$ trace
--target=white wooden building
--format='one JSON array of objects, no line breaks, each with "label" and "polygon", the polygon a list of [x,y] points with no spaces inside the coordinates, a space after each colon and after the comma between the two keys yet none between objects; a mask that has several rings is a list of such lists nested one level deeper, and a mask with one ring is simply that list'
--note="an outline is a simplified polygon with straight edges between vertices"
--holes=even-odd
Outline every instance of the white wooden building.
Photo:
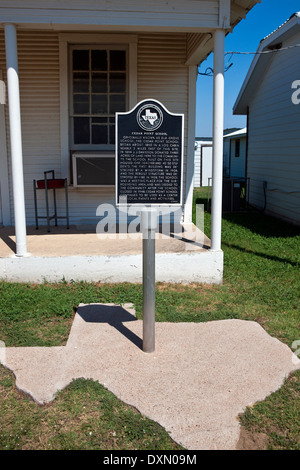
[{"label": "white wooden building", "polygon": [[[54,170],[56,178],[67,178],[68,188],[70,223],[75,224],[86,221],[97,221],[96,212],[99,203],[115,203],[114,187],[75,187],[73,177],[71,156],[77,152],[85,152],[114,154],[114,120],[116,111],[129,111],[140,101],[151,98],[160,101],[170,112],[184,114],[185,129],[184,133],[183,222],[191,224],[194,162],[197,66],[214,50],[213,154],[214,166],[214,193],[212,199],[212,224],[211,251],[221,252],[222,165],[223,143],[224,69],[224,36],[234,28],[260,0],[129,0],[43,0],[0,0],[0,77],[7,90],[7,98],[2,92],[0,110],[0,161],[1,221],[4,226],[15,226],[16,256],[20,258],[27,254],[26,228],[35,224],[33,180],[43,178],[43,171]],[[57,194],[58,212],[64,211],[64,194]]]},{"label": "white wooden building", "polygon": [[194,170],[194,187],[199,187],[208,186],[209,180],[212,176],[212,147],[213,143],[211,138],[195,138],[195,147]]},{"label": "white wooden building", "polygon": [[300,224],[300,79],[300,13],[295,13],[291,18],[260,42],[256,55],[251,65],[234,107],[234,114],[248,114],[248,147],[246,168],[246,176],[250,178],[249,199],[250,204],[264,210],[267,213],[296,224]]},{"label": "white wooden building", "polygon": [[245,178],[246,170],[246,161],[247,139],[247,129],[243,128],[234,132],[224,135],[224,173],[226,177],[232,177]]}]

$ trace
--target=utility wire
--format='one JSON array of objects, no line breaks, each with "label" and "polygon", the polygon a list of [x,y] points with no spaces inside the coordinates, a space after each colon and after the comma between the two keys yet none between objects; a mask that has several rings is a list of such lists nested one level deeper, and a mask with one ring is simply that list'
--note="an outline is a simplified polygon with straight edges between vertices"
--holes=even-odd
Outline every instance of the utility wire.
[{"label": "utility wire", "polygon": [[235,54],[240,55],[244,54],[247,55],[260,55],[272,53],[276,53],[282,51],[290,49],[297,47],[300,47],[300,44],[295,44],[297,45],[285,46],[287,47],[276,48],[264,51],[249,52],[233,51],[232,51],[225,53],[225,56],[231,54],[231,55]]},{"label": "utility wire", "polygon": [[[234,55],[262,55],[266,54],[275,53],[282,51],[288,50],[293,48],[300,47],[300,44],[295,44],[297,45],[294,45],[267,50],[258,52],[258,51],[254,52],[230,51],[225,53],[224,57],[228,56],[229,55],[230,56],[228,60],[227,65],[226,64],[224,70],[225,74],[233,65],[233,62],[229,63]],[[198,70],[198,75],[211,76],[213,76],[214,72],[212,67],[206,67],[208,68],[204,72],[200,72],[199,67]]]}]

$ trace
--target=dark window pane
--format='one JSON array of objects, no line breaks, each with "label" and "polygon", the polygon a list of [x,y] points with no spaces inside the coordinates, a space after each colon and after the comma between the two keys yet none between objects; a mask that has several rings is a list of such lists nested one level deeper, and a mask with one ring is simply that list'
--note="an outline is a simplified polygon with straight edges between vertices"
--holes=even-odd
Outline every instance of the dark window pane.
[{"label": "dark window pane", "polygon": [[235,144],[235,157],[239,157],[240,155],[240,139],[236,139]]},{"label": "dark window pane", "polygon": [[76,93],[81,92],[88,93],[89,91],[89,73],[85,73],[75,72],[73,75],[73,92]]},{"label": "dark window pane", "polygon": [[109,143],[114,145],[115,143],[115,126],[110,125],[109,128]]},{"label": "dark window pane", "polygon": [[73,119],[74,144],[89,144],[90,142],[90,135],[89,118],[82,117],[78,117]]},{"label": "dark window pane", "polygon": [[126,55],[125,51],[110,51],[110,70],[114,71],[117,70],[121,71],[126,70]]},{"label": "dark window pane", "polygon": [[92,125],[92,144],[107,144],[108,142],[108,130],[107,126],[97,125]]},{"label": "dark window pane", "polygon": [[114,93],[119,92],[125,92],[126,88],[126,77],[125,73],[111,73],[110,76],[110,92]]},{"label": "dark window pane", "polygon": [[125,110],[125,95],[111,95],[110,98],[110,113],[112,114],[118,112],[124,112]]},{"label": "dark window pane", "polygon": [[73,108],[74,114],[89,114],[89,95],[87,94],[76,94],[74,95],[73,96]]},{"label": "dark window pane", "polygon": [[81,70],[88,71],[89,69],[89,50],[73,50],[73,70]]},{"label": "dark window pane", "polygon": [[99,73],[93,73],[92,76],[92,92],[97,93],[107,93],[107,74]]},{"label": "dark window pane", "polygon": [[90,144],[99,145],[115,145],[115,112],[126,112],[126,92],[127,88],[126,65],[126,51],[118,50],[111,50],[97,49],[95,45],[93,49],[75,49],[72,51],[73,73],[72,77],[73,83],[73,115],[72,122],[75,145],[86,145]]},{"label": "dark window pane", "polygon": [[78,177],[77,181],[79,185],[115,185],[115,159],[108,157],[86,157],[83,159],[77,159],[77,173]]},{"label": "dark window pane", "polygon": [[99,118],[92,118],[92,124],[107,124],[107,119],[106,117],[103,117]]},{"label": "dark window pane", "polygon": [[107,95],[92,95],[92,114],[107,114]]},{"label": "dark window pane", "polygon": [[106,71],[107,69],[107,52],[103,50],[92,50],[91,53],[91,62],[92,70],[95,71]]}]

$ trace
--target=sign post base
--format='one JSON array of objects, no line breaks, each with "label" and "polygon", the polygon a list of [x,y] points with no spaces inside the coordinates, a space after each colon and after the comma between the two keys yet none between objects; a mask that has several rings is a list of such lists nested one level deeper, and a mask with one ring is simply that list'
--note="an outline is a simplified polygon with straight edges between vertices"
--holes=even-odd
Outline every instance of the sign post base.
[{"label": "sign post base", "polygon": [[154,352],[155,348],[155,235],[157,227],[157,211],[152,208],[145,208],[141,213],[141,225],[143,237],[143,351],[149,353]]}]

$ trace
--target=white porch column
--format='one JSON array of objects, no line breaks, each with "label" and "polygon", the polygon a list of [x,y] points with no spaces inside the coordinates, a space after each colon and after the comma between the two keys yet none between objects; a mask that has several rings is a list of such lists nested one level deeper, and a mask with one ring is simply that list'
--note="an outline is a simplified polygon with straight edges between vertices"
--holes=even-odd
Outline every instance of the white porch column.
[{"label": "white porch column", "polygon": [[196,90],[197,70],[197,66],[189,66],[189,81],[188,122],[187,150],[186,171],[186,183],[185,196],[184,215],[183,219],[184,223],[188,224],[192,224],[192,215],[193,193],[194,162],[195,142],[196,111]]},{"label": "white porch column", "polygon": [[222,211],[223,158],[223,136],[224,114],[224,61],[225,39],[225,31],[221,29],[215,32],[214,41],[214,78],[213,101],[213,157],[212,180],[212,204],[211,215],[212,219],[211,226],[211,250],[217,251],[221,249],[221,233]]},{"label": "white porch column", "polygon": [[25,205],[22,148],[21,122],[19,84],[16,29],[14,25],[10,24],[5,24],[5,31],[6,60],[7,72],[8,99],[9,111],[10,137],[12,172],[13,191],[14,203],[15,232],[16,240],[16,256],[23,256],[27,254],[26,232]]}]

